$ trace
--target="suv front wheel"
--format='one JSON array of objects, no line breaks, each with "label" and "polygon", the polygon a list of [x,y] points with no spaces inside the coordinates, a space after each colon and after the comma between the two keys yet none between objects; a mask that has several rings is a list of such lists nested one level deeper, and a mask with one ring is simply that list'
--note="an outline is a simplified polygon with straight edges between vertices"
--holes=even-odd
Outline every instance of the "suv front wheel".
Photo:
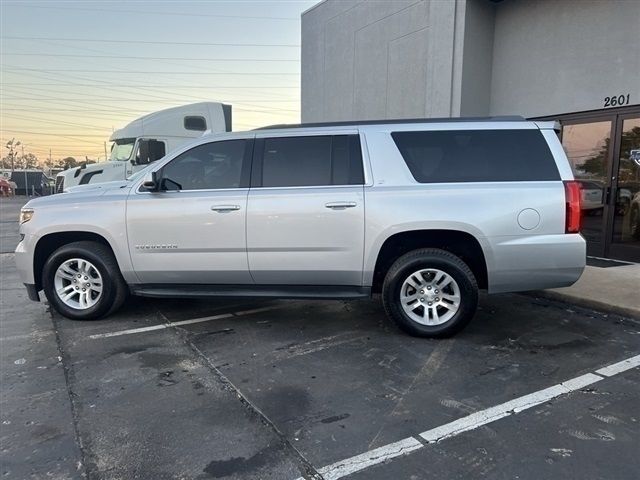
[{"label": "suv front wheel", "polygon": [[43,289],[50,304],[60,314],[68,318],[78,320],[94,320],[111,313],[121,306],[127,295],[127,288],[111,250],[101,243],[86,241],[80,241],[63,246],[52,253],[45,263],[43,270]]},{"label": "suv front wheel", "polygon": [[463,329],[475,314],[478,300],[478,288],[474,275],[466,264],[458,257],[449,252],[439,249],[420,249],[409,252],[396,260],[386,274],[382,291],[382,299],[386,313],[396,325],[404,331],[414,336],[439,338],[451,336]]}]

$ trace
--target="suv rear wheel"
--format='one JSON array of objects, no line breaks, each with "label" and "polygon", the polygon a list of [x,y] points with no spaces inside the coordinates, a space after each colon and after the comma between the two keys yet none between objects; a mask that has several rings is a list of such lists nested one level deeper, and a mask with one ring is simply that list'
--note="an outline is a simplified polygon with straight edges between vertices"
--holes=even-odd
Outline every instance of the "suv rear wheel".
[{"label": "suv rear wheel", "polygon": [[57,312],[68,318],[78,320],[94,320],[111,313],[122,305],[127,295],[127,288],[114,257],[109,248],[97,242],[82,241],[66,245],[53,252],[47,260],[43,269],[43,289],[49,302]]},{"label": "suv rear wheel", "polygon": [[382,295],[383,304],[387,314],[396,325],[404,331],[415,336],[440,338],[451,336],[464,328],[475,314],[478,300],[478,288],[474,275],[466,264],[458,257],[446,251],[438,249],[420,249],[409,252],[396,260],[387,273],[383,284]]}]

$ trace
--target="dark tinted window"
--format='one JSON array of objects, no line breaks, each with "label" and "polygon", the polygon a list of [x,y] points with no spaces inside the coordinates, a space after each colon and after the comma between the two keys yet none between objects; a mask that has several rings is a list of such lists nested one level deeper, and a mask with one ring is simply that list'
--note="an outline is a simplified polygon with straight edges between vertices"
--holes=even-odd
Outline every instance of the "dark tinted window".
[{"label": "dark tinted window", "polygon": [[418,182],[425,183],[448,182],[482,182],[558,180],[560,177],[553,157],[540,131],[536,130],[459,130],[455,131],[428,131],[394,132],[392,136],[413,176]]},{"label": "dark tinted window", "polygon": [[178,156],[163,168],[162,177],[165,190],[186,190],[236,188],[242,186],[242,175],[248,141],[244,140],[230,140],[204,144],[196,147]]},{"label": "dark tinted window", "polygon": [[146,140],[140,140],[135,158],[135,162],[137,165],[146,164],[153,162],[164,157],[166,153],[165,148],[165,142],[152,139]]},{"label": "dark tinted window", "polygon": [[207,129],[206,123],[206,119],[201,116],[188,116],[184,118],[184,125],[185,129],[189,130],[204,131]]},{"label": "dark tinted window", "polygon": [[357,135],[338,135],[334,136],[285,137],[264,139],[261,177],[257,180],[265,187],[308,186],[343,185],[363,184],[363,171],[359,139]]}]

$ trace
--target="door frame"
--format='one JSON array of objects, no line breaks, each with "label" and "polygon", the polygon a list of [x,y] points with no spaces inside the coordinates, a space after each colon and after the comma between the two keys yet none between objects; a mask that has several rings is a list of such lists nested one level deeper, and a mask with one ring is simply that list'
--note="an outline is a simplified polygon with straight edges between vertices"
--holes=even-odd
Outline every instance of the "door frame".
[{"label": "door frame", "polygon": [[[613,229],[615,217],[615,203],[617,196],[617,177],[620,160],[621,138],[623,123],[624,119],[640,117],[640,105],[633,105],[629,106],[601,110],[580,112],[568,114],[561,114],[536,118],[531,120],[558,120],[562,126],[607,121],[611,121],[610,140],[610,146],[607,156],[607,163],[605,199],[602,218],[602,231],[601,240],[597,242],[593,241],[587,242],[587,255],[591,256],[627,260],[637,259],[640,252],[638,247],[622,245],[613,243]],[[563,129],[560,134],[561,141]]]}]

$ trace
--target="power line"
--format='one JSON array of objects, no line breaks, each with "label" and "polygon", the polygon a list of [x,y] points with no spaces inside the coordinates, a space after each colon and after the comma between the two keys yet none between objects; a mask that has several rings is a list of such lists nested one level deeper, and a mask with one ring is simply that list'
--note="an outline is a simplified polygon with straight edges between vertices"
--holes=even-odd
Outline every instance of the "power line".
[{"label": "power line", "polygon": [[13,114],[10,118],[12,119],[25,120],[32,122],[38,122],[59,125],[63,125],[75,127],[79,127],[85,129],[104,131],[106,130],[110,133],[111,127],[107,126],[101,127],[94,125],[80,124],[57,120],[49,120],[41,118],[37,118]]},{"label": "power line", "polygon": [[[88,52],[92,53],[107,54],[111,54],[112,52],[90,48],[83,46],[81,47],[77,45],[66,45],[65,48],[71,48],[75,50],[79,50]],[[76,76],[66,75],[69,77],[80,80],[87,81],[95,81],[95,78],[88,78],[80,76],[74,75]],[[280,96],[278,93],[273,92],[264,92],[264,89],[259,89],[263,96],[265,95],[269,97]],[[182,69],[182,65],[178,63],[165,61],[160,60],[159,62],[174,66],[179,65]],[[210,71],[211,69],[197,64],[193,66],[198,69],[206,71]],[[101,83],[112,83],[114,82],[108,81],[102,81]],[[212,71],[216,71],[225,72],[223,70],[216,69]],[[6,73],[13,74],[17,73],[10,71]],[[37,78],[37,75],[31,74],[33,76]],[[49,77],[40,77],[43,78],[51,78]],[[56,75],[61,75],[59,74],[53,74]],[[83,59],[86,61],[87,59]]]},{"label": "power line", "polygon": [[[93,145],[98,145],[102,146],[104,144],[102,142],[98,142],[87,140],[80,138],[76,138],[81,135],[75,136],[69,136],[64,134],[50,133],[42,133],[20,130],[6,129],[0,128],[0,132],[16,133],[37,135],[40,136],[55,136],[55,137],[68,139],[77,142],[85,143]],[[105,136],[96,135],[82,135],[82,137],[103,138]]]},{"label": "power line", "polygon": [[[20,94],[30,93],[31,97],[10,97],[11,100],[32,100],[31,96],[36,97],[35,99],[45,101],[49,100],[59,104],[61,101],[78,102],[92,105],[99,104],[89,100],[97,99],[98,101],[115,102],[131,102],[135,103],[146,102],[155,102],[155,100],[150,100],[137,98],[141,96],[164,101],[182,101],[189,99],[203,101],[203,96],[196,97],[172,92],[166,92],[153,90],[150,92],[163,94],[163,96],[151,95],[138,92],[123,92],[109,88],[108,86],[102,86],[102,90],[110,90],[116,92],[119,96],[97,96],[93,94],[77,92],[78,94],[89,95],[91,99],[75,98],[49,97],[41,93],[34,93],[33,90],[39,90],[50,94],[49,90],[17,86],[13,86],[12,89],[27,89],[29,92],[17,92]],[[121,97],[122,94],[136,95],[136,98]],[[168,98],[166,95],[178,96],[178,98]],[[285,109],[271,108],[271,110],[283,110]],[[258,108],[265,108],[261,104]],[[244,104],[248,106],[256,106],[249,104]],[[241,105],[237,101],[235,105]],[[243,110],[240,108],[236,107],[236,109]]]},{"label": "power line", "polygon": [[[143,94],[138,91],[134,92],[123,92],[107,87],[112,83],[109,81],[104,81],[96,80],[102,84],[106,84],[101,89],[114,91],[120,95],[123,93],[128,94],[135,95],[137,98],[102,98],[102,102],[119,101],[124,101],[130,103],[148,102],[159,103],[155,99],[162,101],[165,104],[170,103],[174,105],[179,102],[184,101],[186,97],[180,94],[180,98],[167,98],[166,95],[176,96],[176,92],[162,91],[156,91],[164,95],[162,97],[147,94]],[[75,104],[84,104],[89,106],[110,107],[97,102],[73,98],[49,98],[45,95],[39,95],[36,100],[43,102],[51,102],[55,103],[72,102],[76,106]],[[238,103],[234,105],[236,111],[245,111],[257,114],[277,114],[267,110],[259,110],[255,108],[263,109],[266,105],[258,105],[244,104],[247,106],[255,107],[250,110],[237,107]],[[62,73],[51,73],[56,77],[67,77],[80,80],[80,81],[95,80],[79,76]],[[41,78],[48,80],[63,81],[58,78],[53,78],[49,75],[44,75],[30,74],[35,78]],[[296,110],[290,110],[280,109],[278,110],[294,113],[300,113]],[[34,100],[31,98],[24,98],[16,97],[15,100]],[[153,98],[154,100],[139,99],[140,96]],[[63,80],[72,86],[76,86],[74,82],[70,82]],[[161,87],[171,89],[171,85],[164,85]],[[202,97],[190,97],[202,101]],[[271,108],[274,112],[279,109]],[[28,87],[22,86],[22,88],[30,88]],[[137,88],[132,86],[131,88]]]},{"label": "power line", "polygon": [[41,37],[15,36],[2,36],[1,39],[23,40],[42,41],[57,41],[80,42],[105,43],[120,43],[129,44],[134,43],[138,44],[167,45],[190,45],[213,46],[249,47],[284,47],[299,48],[300,44],[270,44],[248,43],[223,43],[201,42],[186,42],[164,41],[130,40],[114,40],[104,39],[82,38]]},{"label": "power line", "polygon": [[[181,98],[173,99],[166,99],[167,94],[175,96],[176,94],[173,92],[152,91],[152,93],[157,93],[164,94],[164,97],[137,92],[123,92],[134,94],[139,97],[140,96],[166,101],[169,100],[177,101],[188,98],[196,100],[202,101],[202,97],[187,96],[183,94],[179,94]],[[151,100],[139,99],[140,98],[128,99],[114,98],[101,96],[99,101],[112,101],[151,102]],[[275,112],[280,111],[294,113],[298,113],[298,110],[292,110],[276,108],[269,109]],[[254,113],[269,113],[271,112],[256,110],[248,110],[237,107],[234,108],[239,111],[250,111]],[[251,107],[264,108],[264,106],[248,104],[244,102],[240,103],[236,102],[236,105],[242,105]],[[86,100],[71,98],[73,99],[65,99],[65,101],[81,102],[92,104]],[[60,73],[54,73],[54,75],[76,78],[72,75]],[[106,86],[102,89],[114,91],[107,86]],[[45,97],[40,94],[36,94],[40,98],[44,99]],[[52,99],[59,103],[58,98]],[[116,93],[120,94],[123,93],[116,90]],[[108,85],[108,82],[102,82]]]},{"label": "power line", "polygon": [[28,71],[45,73],[50,72],[92,73],[107,73],[128,74],[152,74],[175,75],[249,75],[253,76],[270,75],[280,76],[281,75],[292,75],[299,76],[300,72],[188,72],[175,72],[161,71],[139,70],[108,70],[86,69],[46,69],[23,67],[12,65],[2,65],[2,68],[6,68],[14,70]]},{"label": "power line", "polygon": [[[63,102],[72,102],[86,104],[90,105],[95,104],[87,99],[48,97],[39,97],[35,98],[31,97],[10,97],[10,100],[25,101],[36,101],[60,103]],[[237,103],[232,106],[234,111],[248,112],[258,114],[279,114],[279,112],[299,113],[299,110],[273,108],[266,110],[259,110],[234,106],[239,105],[251,106],[250,104],[242,103],[243,104]],[[116,103],[120,102],[147,103],[158,103],[158,100],[162,101],[175,103],[178,102],[178,107],[180,103],[180,99],[170,99],[158,97],[159,100],[147,99],[133,99],[127,98],[123,99],[109,98],[100,98],[99,102],[112,102]],[[265,106],[256,106],[259,108],[265,108]],[[172,108],[168,106],[167,108]]]},{"label": "power line", "polygon": [[[171,85],[167,84],[163,85],[151,85],[121,84],[115,84],[109,83],[105,84],[111,87],[126,88],[155,88],[188,89],[264,89],[298,89],[300,85],[282,86],[272,86],[256,85],[240,86],[236,85],[230,86],[206,85]],[[52,83],[35,83],[13,82],[0,82],[0,86],[57,86],[66,87],[70,84]],[[102,87],[102,84],[83,84],[73,83],[72,86],[89,87]]]},{"label": "power line", "polygon": [[[92,105],[100,105],[91,101],[91,98],[74,98],[48,97],[39,93],[31,93],[32,97],[8,97],[13,101],[25,101],[52,102],[56,103],[67,102],[71,102]],[[278,112],[293,113],[299,113],[298,110],[278,108],[274,107],[270,108],[264,105],[254,105],[243,102],[236,102],[233,106],[234,111],[243,111],[258,114],[277,114]],[[100,102],[129,103],[158,103],[158,100],[165,102],[180,102],[184,100],[177,98],[171,98],[151,96],[151,99],[119,98],[102,96],[98,97],[92,96]],[[241,105],[255,108],[243,108],[236,105]],[[192,97],[192,99],[197,99],[202,101],[201,97]],[[23,94],[27,92],[17,92]]]},{"label": "power line", "polygon": [[189,61],[237,62],[294,62],[299,63],[300,59],[276,59],[254,58],[202,58],[166,57],[132,56],[110,55],[91,55],[35,53],[30,52],[28,53],[3,53],[2,56],[34,56],[57,57],[89,58],[96,59],[103,59],[107,58],[112,59],[126,59],[149,60],[166,60]]},{"label": "power line", "polygon": [[[41,99],[63,100],[70,101],[80,100],[81,101],[93,100],[120,101],[131,101],[133,102],[142,101],[138,98],[131,98],[121,96],[123,95],[136,95],[135,93],[127,91],[121,92],[117,90],[107,89],[116,93],[118,95],[98,95],[92,92],[51,92],[49,89],[26,86],[20,86],[16,85],[8,87],[0,85],[0,90],[5,92],[9,100],[23,99],[26,97],[16,97],[8,96],[13,94],[22,95],[29,94],[29,100],[32,95],[34,100]],[[236,99],[233,105],[250,106],[263,109],[267,108],[278,111],[299,111],[264,105],[257,105],[249,103],[251,100]],[[179,100],[190,99],[202,101],[202,95],[195,97],[188,95],[151,90],[151,93],[165,93],[179,96],[175,100]],[[174,99],[163,96],[138,94],[143,95],[153,99],[168,100],[174,100]],[[57,96],[49,96],[56,93],[64,94],[65,95],[70,94],[74,96],[66,98]],[[277,101],[274,103],[297,103],[297,99],[287,101]],[[260,99],[255,102],[262,103],[271,103],[270,99]],[[231,100],[225,99],[224,102],[232,103]],[[105,86],[96,86],[96,88],[102,87],[105,90]],[[76,86],[74,83],[69,86]]]},{"label": "power line", "polygon": [[[147,15],[151,14],[156,15],[181,16],[203,17],[220,18],[252,19],[267,20],[284,20],[295,21],[300,19],[297,17],[285,17],[263,16],[251,16],[235,15],[213,14],[180,12],[145,11],[131,10],[123,10],[119,9],[115,10],[80,7],[67,7],[55,6],[55,7],[35,5],[29,5],[28,8],[54,9],[57,10],[71,10],[76,11],[80,10],[92,12],[126,13],[142,14]],[[24,5],[12,5],[15,6],[26,6]]]},{"label": "power line", "polygon": [[[171,91],[161,91],[156,88],[167,88],[171,89],[172,85],[153,86],[151,87],[142,85],[132,86],[131,87],[137,90],[134,92],[122,92],[118,90],[113,90],[112,86],[110,81],[101,80],[96,80],[104,85],[101,89],[114,91],[120,95],[123,93],[130,93],[139,97],[140,95],[152,98],[167,98],[165,97],[159,97],[147,94],[141,94],[139,90],[147,90],[151,89],[151,93],[155,93],[168,94],[174,96],[178,95],[180,100],[190,97],[192,99],[201,101],[203,97],[199,96],[198,97],[188,96]],[[49,72],[58,77],[65,77],[82,80],[86,80],[86,77],[79,77],[76,75],[70,75],[66,73]],[[53,78],[49,75],[39,75],[31,73],[31,77],[59,81],[61,80],[57,78]],[[79,85],[75,82],[69,82],[69,85]],[[36,72],[41,74],[44,72]],[[122,87],[126,89],[130,87]],[[210,87],[202,87],[207,89]],[[20,89],[22,86],[18,86]],[[137,98],[132,100],[137,100]],[[12,72],[8,72],[11,73],[16,73]],[[65,82],[68,82],[66,79]]]},{"label": "power line", "polygon": [[[5,132],[17,133],[30,134],[38,135],[57,136],[62,136],[67,134],[65,132],[59,133],[48,133],[36,132],[20,130],[7,129],[1,128],[0,131]],[[100,138],[104,138],[104,135],[92,134],[78,134],[73,137],[79,137]],[[67,138],[66,136],[62,138]]]}]

